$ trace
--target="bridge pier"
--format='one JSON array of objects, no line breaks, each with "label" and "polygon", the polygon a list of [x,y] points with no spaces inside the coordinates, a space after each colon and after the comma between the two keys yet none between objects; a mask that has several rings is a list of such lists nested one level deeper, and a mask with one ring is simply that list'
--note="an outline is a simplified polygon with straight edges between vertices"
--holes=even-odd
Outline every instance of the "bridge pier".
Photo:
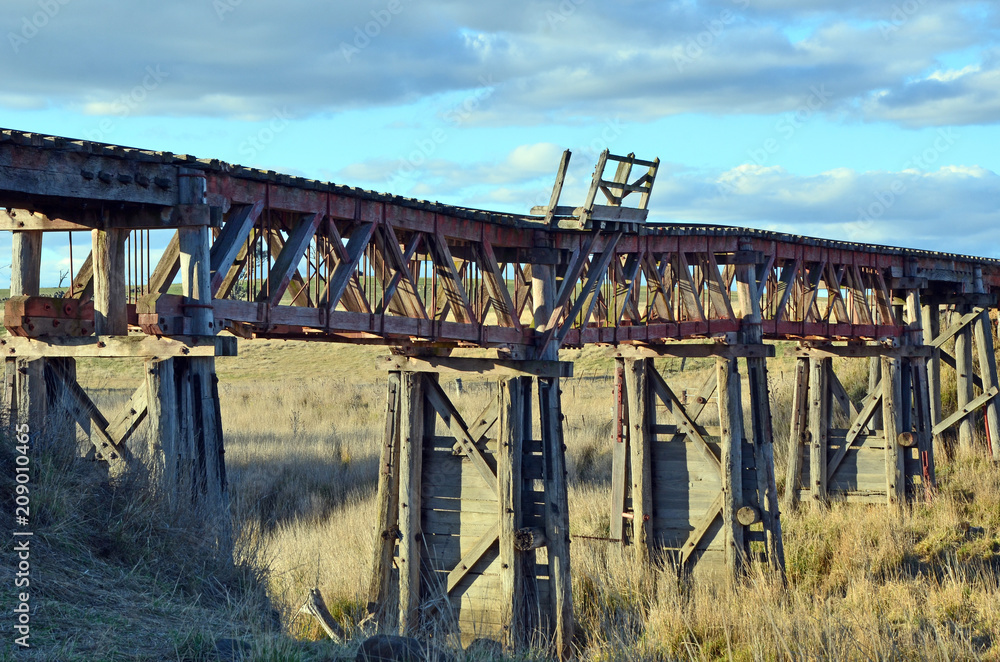
[{"label": "bridge pier", "polygon": [[[752,561],[762,561],[781,573],[784,569],[779,513],[768,495],[776,492],[772,459],[762,446],[770,443],[762,432],[771,424],[767,390],[748,389],[750,429],[744,429],[744,398],[741,375],[740,364],[773,355],[773,349],[764,345],[694,344],[682,344],[643,348],[616,348],[617,435],[615,439],[610,528],[611,538],[630,541],[640,562],[666,561],[675,563],[679,570],[697,577],[723,582],[738,578]],[[715,357],[715,369],[691,401],[683,403],[654,363],[654,357]],[[714,396],[717,407],[709,407]]]},{"label": "bridge pier", "polygon": [[[922,405],[928,402],[929,388],[920,363],[931,352],[921,347],[892,347],[876,344],[862,345],[800,345],[796,350],[796,376],[793,395],[785,495],[785,509],[794,509],[799,502],[809,501],[818,509],[834,500],[845,500],[849,502],[900,504],[932,489],[934,480],[929,413]],[[858,407],[854,402],[833,367],[833,359],[844,357],[869,358],[869,391]],[[911,388],[903,390],[903,374],[910,374]],[[904,418],[903,411],[915,412],[909,421]],[[837,420],[847,421],[847,427],[837,426]]]},{"label": "bridge pier", "polygon": [[[460,636],[465,645],[477,637],[494,638],[512,649],[529,642],[551,641],[557,651],[566,651],[573,633],[566,484],[559,392],[559,376],[571,376],[571,364],[451,358],[429,359],[395,356],[387,358],[389,373],[385,435],[381,449],[378,491],[377,536],[369,591],[370,609],[383,624],[409,634],[429,631]],[[478,416],[464,415],[438,382],[440,371],[483,372],[497,381],[489,403]]]}]

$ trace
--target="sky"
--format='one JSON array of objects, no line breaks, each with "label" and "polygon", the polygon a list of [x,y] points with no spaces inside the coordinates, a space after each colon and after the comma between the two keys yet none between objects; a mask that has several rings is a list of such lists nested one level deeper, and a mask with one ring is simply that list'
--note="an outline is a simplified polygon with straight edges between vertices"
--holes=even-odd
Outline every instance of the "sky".
[{"label": "sky", "polygon": [[[0,49],[0,127],[183,153],[444,203],[521,213],[548,200],[562,150],[573,152],[562,204],[580,205],[600,150],[662,161],[649,205],[651,223],[704,223],[761,228],[829,238],[1000,257],[1000,4],[959,0],[725,0],[687,1],[509,0],[503,3],[450,0],[355,0],[343,2],[232,0],[5,0]],[[47,264],[65,264],[67,249],[56,241],[45,250]]]}]

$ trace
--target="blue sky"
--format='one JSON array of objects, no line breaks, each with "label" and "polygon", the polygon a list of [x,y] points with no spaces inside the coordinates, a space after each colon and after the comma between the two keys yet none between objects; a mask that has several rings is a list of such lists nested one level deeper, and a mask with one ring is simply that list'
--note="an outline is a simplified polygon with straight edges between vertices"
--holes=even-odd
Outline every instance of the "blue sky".
[{"label": "blue sky", "polygon": [[[561,150],[574,152],[564,203],[578,203],[600,149],[662,160],[651,204],[651,220],[752,226],[811,235],[1000,257],[1000,47],[1000,12],[995,3],[952,0],[719,0],[692,2],[565,0],[476,3],[453,0],[379,0],[352,2],[201,0],[111,2],[107,0],[9,0],[4,4],[0,80],[0,126],[183,153],[450,203],[519,212],[546,201]],[[47,260],[65,260],[63,248],[53,243]]]}]

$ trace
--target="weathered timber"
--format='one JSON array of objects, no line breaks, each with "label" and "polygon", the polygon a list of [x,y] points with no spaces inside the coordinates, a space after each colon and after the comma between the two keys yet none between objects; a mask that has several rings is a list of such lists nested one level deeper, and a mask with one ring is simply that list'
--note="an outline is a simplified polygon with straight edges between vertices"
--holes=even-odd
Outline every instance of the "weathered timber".
[{"label": "weathered timber", "polygon": [[399,626],[402,633],[414,632],[419,626],[419,608],[421,597],[422,528],[421,523],[421,488],[424,424],[424,375],[420,373],[404,372],[401,377],[400,396],[400,416],[401,426],[400,449],[399,520],[400,535],[398,560],[399,568]]},{"label": "weathered timber", "polygon": [[905,468],[903,462],[903,455],[897,441],[901,428],[901,415],[900,408],[903,404],[901,395],[900,360],[895,358],[887,357],[882,359],[882,393],[883,426],[885,433],[885,476],[886,492],[889,505],[903,505],[906,497]]},{"label": "weathered timber", "polygon": [[190,337],[180,336],[164,337],[140,335],[123,336],[51,337],[42,339],[15,337],[0,338],[0,351],[9,356],[19,356],[29,358],[60,357],[77,358],[147,358],[236,356],[238,351],[237,338],[228,336],[210,336]]},{"label": "weathered timber", "polygon": [[524,644],[524,583],[523,568],[520,558],[521,551],[517,545],[516,536],[522,525],[522,483],[521,467],[524,417],[521,380],[517,377],[501,380],[499,384],[499,448],[497,460],[499,539],[499,552],[502,608],[500,620],[508,647],[516,647]]},{"label": "weathered timber", "polygon": [[719,387],[718,407],[721,430],[722,498],[722,515],[724,530],[725,560],[728,573],[734,577],[738,576],[744,563],[744,528],[736,516],[743,505],[743,493],[742,470],[744,465],[743,456],[743,417],[740,381],[734,360],[719,358],[716,362],[716,370]]},{"label": "weathered timber", "polygon": [[830,420],[829,405],[830,396],[829,383],[830,359],[810,359],[809,408],[810,464],[810,487],[812,495],[812,503],[816,509],[825,505],[827,500],[827,460],[828,436]]},{"label": "weathered timber", "polygon": [[791,421],[788,444],[788,458],[785,487],[785,506],[787,510],[793,510],[798,502],[798,491],[801,486],[802,462],[802,448],[805,441],[809,426],[809,397],[808,393],[809,383],[810,359],[801,357],[796,359],[796,366],[793,390]]},{"label": "weathered timber", "polygon": [[631,490],[633,511],[632,530],[632,539],[637,560],[642,563],[648,563],[651,557],[653,542],[653,513],[651,453],[651,436],[649,427],[651,396],[647,374],[652,370],[652,359],[631,359],[625,361],[625,383],[628,396],[629,444],[631,455]]},{"label": "weathered timber", "polygon": [[376,496],[376,539],[368,597],[368,610],[382,623],[391,613],[388,605],[394,552],[396,547],[399,517],[401,404],[401,373],[391,371],[388,376],[385,427],[380,452],[378,482]]}]

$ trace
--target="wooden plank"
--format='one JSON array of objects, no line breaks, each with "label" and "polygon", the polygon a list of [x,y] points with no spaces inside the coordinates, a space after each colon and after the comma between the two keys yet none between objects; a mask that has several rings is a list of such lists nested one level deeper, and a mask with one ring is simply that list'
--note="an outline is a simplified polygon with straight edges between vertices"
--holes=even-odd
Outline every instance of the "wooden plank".
[{"label": "wooden plank", "polygon": [[631,486],[633,517],[632,526],[632,538],[635,549],[636,560],[643,565],[650,561],[652,541],[651,530],[652,524],[650,520],[653,509],[652,491],[653,482],[650,451],[651,437],[649,427],[651,394],[649,390],[649,373],[655,370],[650,359],[626,360],[624,374],[627,394],[629,447],[631,455]]},{"label": "wooden plank", "polygon": [[120,445],[125,444],[131,435],[146,418],[148,411],[148,402],[147,398],[148,388],[144,382],[123,405],[113,419],[109,422],[106,433]]},{"label": "wooden plank", "polygon": [[570,362],[548,361],[531,361],[496,359],[483,359],[463,357],[410,357],[398,355],[379,357],[377,365],[378,369],[392,371],[403,371],[472,373],[502,377],[530,376],[539,377],[572,377],[574,363]]},{"label": "wooden plank", "polygon": [[[608,266],[615,255],[614,251],[623,233],[619,231],[612,234],[606,241],[603,251],[594,261],[582,290],[568,311],[565,311],[565,319],[561,327],[555,326],[548,330],[541,340],[539,353],[543,353],[548,344],[553,341],[553,335],[557,347],[559,347],[573,325],[577,316],[583,311],[583,325],[586,326],[596,300],[596,295],[607,274]],[[563,312],[563,305],[553,311],[553,317]]]},{"label": "wooden plank", "polygon": [[7,336],[0,340],[0,345],[5,353],[11,356],[36,357],[107,358],[147,358],[237,356],[237,338],[229,336],[151,336],[134,334],[121,336],[49,337],[42,339]]},{"label": "wooden plank", "polygon": [[707,358],[711,357],[736,358],[756,357],[763,358],[775,356],[775,349],[774,345],[682,342],[648,345],[620,345],[608,351],[610,355],[617,358],[646,358],[667,357],[690,358]]}]

